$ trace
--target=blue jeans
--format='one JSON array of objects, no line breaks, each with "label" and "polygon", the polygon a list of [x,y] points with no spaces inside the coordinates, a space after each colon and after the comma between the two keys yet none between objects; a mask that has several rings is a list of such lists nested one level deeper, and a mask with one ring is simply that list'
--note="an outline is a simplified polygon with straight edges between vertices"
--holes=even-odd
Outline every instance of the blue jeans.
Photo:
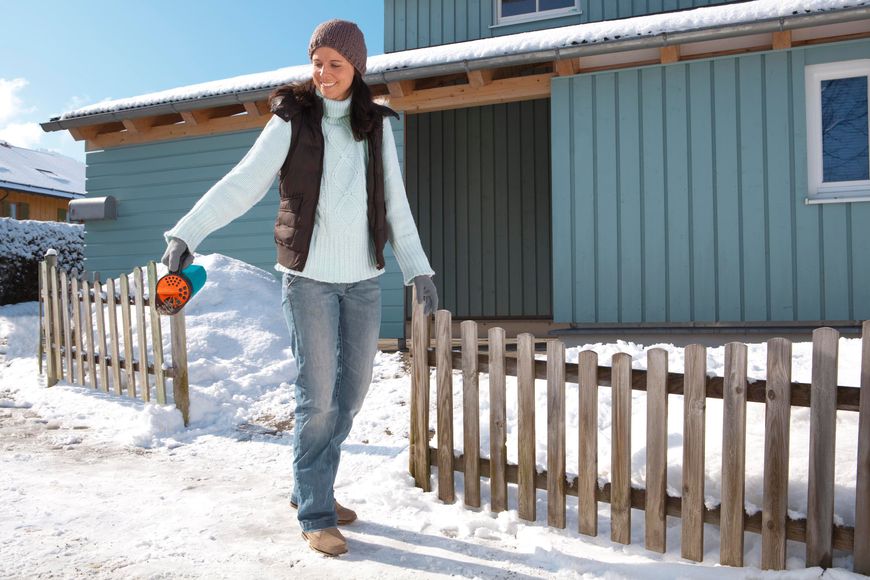
[{"label": "blue jeans", "polygon": [[291,337],[291,345],[299,369],[295,385],[296,401],[294,440],[294,488],[291,500],[298,506],[298,518],[303,531],[309,532],[337,525],[333,487],[340,459],[340,446],[350,432],[354,418],[361,408],[370,385],[380,328],[381,306],[380,286],[377,277],[351,284],[325,283],[285,272],[282,285],[282,304]]}]

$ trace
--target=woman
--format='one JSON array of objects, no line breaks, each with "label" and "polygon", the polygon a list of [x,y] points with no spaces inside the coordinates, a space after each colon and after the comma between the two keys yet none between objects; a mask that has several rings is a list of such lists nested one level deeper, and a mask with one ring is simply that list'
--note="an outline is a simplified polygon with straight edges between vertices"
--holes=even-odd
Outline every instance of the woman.
[{"label": "woman", "polygon": [[165,235],[168,245],[163,261],[173,272],[191,263],[192,254],[206,236],[244,213],[264,196],[278,173],[281,199],[275,229],[278,271],[283,272],[282,303],[298,368],[294,442],[294,487],[291,505],[297,508],[303,536],[314,550],[334,556],[348,551],[346,541],[336,526],[354,522],[357,514],[336,502],[333,489],[342,445],[369,388],[379,332],[381,308],[378,276],[384,271],[383,245],[389,239],[408,286],[412,281],[429,314],[437,308],[437,293],[430,277],[434,274],[423,251],[407,201],[388,117],[396,113],[373,102],[370,90],[362,79],[366,69],[366,48],[363,34],[353,22],[332,20],[317,26],[308,45],[313,77],[304,83],[282,87],[269,96],[273,116],[246,156]]}]

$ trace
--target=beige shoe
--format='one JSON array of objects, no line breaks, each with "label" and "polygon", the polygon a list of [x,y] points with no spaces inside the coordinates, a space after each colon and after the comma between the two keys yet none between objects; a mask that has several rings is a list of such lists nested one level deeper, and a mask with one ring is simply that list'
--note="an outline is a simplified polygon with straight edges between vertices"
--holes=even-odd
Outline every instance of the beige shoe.
[{"label": "beige shoe", "polygon": [[[335,508],[337,516],[337,521],[338,525],[347,525],[357,520],[357,515],[355,511],[340,504],[336,501],[335,504]],[[298,509],[298,505],[291,501],[290,504],[291,508]]]},{"label": "beige shoe", "polygon": [[337,528],[333,527],[311,532],[303,532],[302,535],[307,541],[310,548],[325,555],[334,557],[348,552],[346,539]]}]

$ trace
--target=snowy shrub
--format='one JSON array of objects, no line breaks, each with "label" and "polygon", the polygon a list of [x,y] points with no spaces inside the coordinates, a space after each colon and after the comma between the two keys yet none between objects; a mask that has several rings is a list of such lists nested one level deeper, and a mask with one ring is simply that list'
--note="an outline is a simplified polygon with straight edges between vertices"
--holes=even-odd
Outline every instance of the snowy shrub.
[{"label": "snowy shrub", "polygon": [[38,266],[48,249],[54,248],[58,254],[58,268],[69,272],[84,272],[84,230],[82,225],[52,222],[0,218],[0,305],[38,300]]}]

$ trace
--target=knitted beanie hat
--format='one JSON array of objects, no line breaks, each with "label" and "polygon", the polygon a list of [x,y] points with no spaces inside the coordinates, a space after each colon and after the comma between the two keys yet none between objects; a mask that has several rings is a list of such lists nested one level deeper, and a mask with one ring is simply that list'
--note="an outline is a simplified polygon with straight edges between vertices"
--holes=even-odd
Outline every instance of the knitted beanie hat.
[{"label": "knitted beanie hat", "polygon": [[333,19],[320,24],[314,31],[310,40],[308,53],[310,59],[318,47],[328,47],[334,49],[347,59],[362,76],[366,73],[367,50],[363,33],[355,23],[343,20]]}]

